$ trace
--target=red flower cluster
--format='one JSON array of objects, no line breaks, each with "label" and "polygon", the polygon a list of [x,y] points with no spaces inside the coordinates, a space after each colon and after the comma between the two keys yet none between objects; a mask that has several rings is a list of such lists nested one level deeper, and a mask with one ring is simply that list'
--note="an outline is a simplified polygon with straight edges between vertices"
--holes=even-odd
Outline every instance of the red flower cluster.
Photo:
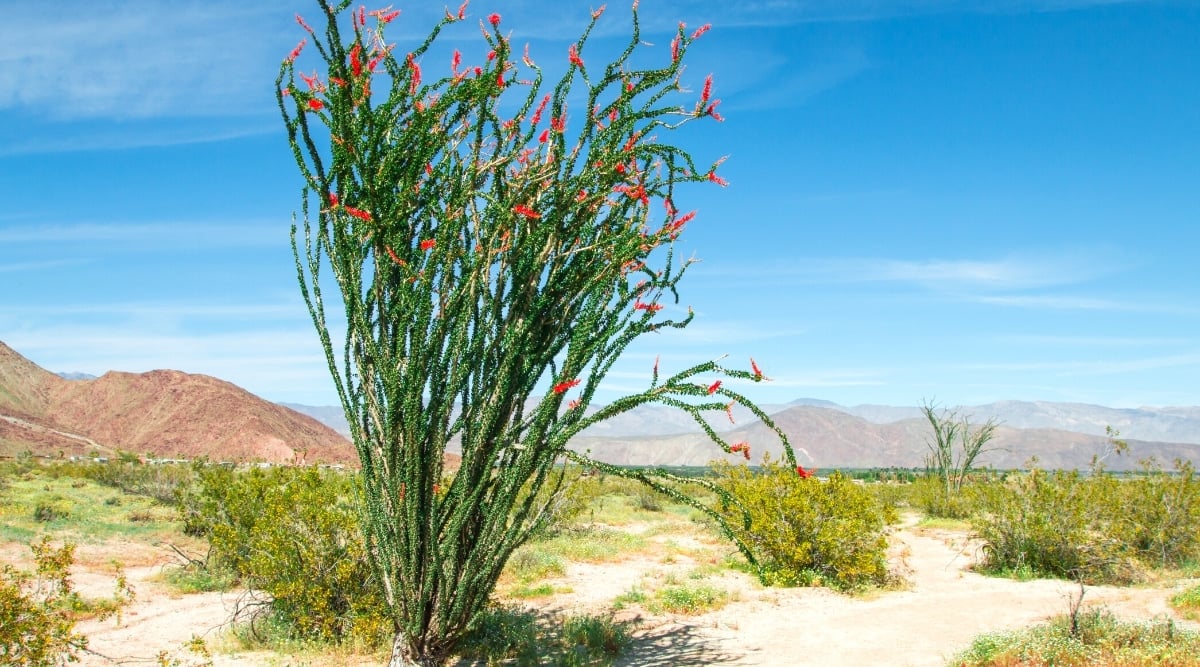
[{"label": "red flower cluster", "polygon": [[516,213],[530,219],[538,219],[542,216],[532,209],[524,205],[517,205],[512,210]]},{"label": "red flower cluster", "polygon": [[750,460],[750,449],[749,444],[743,441],[733,444],[730,448],[730,452],[733,453],[741,452],[746,460]]},{"label": "red flower cluster", "polygon": [[816,468],[810,469],[806,469],[803,467],[798,465],[796,468],[796,471],[799,477],[803,479],[807,479],[813,477],[814,473],[816,472]]},{"label": "red flower cluster", "polygon": [[580,384],[581,380],[577,378],[569,380],[554,385],[552,389],[554,393],[559,394],[563,393],[572,388]]},{"label": "red flower cluster", "polygon": [[722,380],[717,380],[707,388],[707,393],[710,395],[714,394],[720,388],[722,384]]},{"label": "red flower cluster", "polygon": [[372,217],[370,212],[345,205],[344,209],[347,214],[353,217],[366,221],[371,221]]},{"label": "red flower cluster", "polygon": [[426,251],[430,250],[436,246],[436,239],[425,239],[420,242],[419,246],[422,251]]}]

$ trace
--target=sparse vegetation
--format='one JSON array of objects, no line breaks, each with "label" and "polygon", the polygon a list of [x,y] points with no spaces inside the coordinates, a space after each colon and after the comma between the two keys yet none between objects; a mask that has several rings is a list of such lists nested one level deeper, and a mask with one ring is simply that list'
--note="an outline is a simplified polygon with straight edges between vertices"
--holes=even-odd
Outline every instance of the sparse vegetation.
[{"label": "sparse vegetation", "polygon": [[1200,665],[1200,633],[1179,628],[1169,619],[1141,622],[1122,621],[1106,610],[1097,608],[1081,611],[1074,620],[1071,615],[1060,616],[1047,623],[1016,631],[985,634],[975,639],[970,648],[954,658],[950,664],[956,667],[1008,667],[1020,665],[1050,665],[1066,667],[1118,666],[1125,667],[1155,667],[1166,665],[1185,667]]}]

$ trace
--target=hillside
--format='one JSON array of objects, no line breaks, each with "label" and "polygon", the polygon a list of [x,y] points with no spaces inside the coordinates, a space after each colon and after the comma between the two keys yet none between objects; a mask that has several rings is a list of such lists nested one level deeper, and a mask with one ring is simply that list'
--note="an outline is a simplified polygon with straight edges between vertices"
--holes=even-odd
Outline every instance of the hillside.
[{"label": "hillside", "polygon": [[118,450],[163,457],[195,458],[207,457],[213,460],[288,462],[354,462],[355,454],[347,440],[315,419],[261,399],[232,384],[216,378],[168,370],[158,370],[140,374],[111,372],[92,380],[66,380],[42,369],[0,342],[0,454],[11,455],[25,450],[52,455],[110,454]]},{"label": "hillside", "polygon": [[[164,456],[226,460],[353,462],[356,456],[345,435],[346,424],[339,408],[272,404],[218,378],[166,370],[141,373],[110,372],[98,378],[69,380],[45,371],[0,342],[0,454],[11,455],[21,451],[73,455],[121,450]],[[1149,456],[1165,462],[1178,458],[1200,462],[1200,407],[1117,409],[1073,403],[1006,401],[956,410],[979,423],[991,417],[1002,422],[991,449],[979,462],[1006,468],[1022,467],[1035,457],[1043,467],[1084,468],[1105,446],[1104,426],[1113,425],[1131,445],[1130,455],[1106,462],[1111,469],[1130,469]],[[930,428],[917,408],[865,405],[847,407],[815,399],[800,399],[788,404],[763,406],[793,442],[800,464],[819,467],[920,467],[923,463]],[[571,442],[571,447],[612,463],[626,465],[705,465],[720,453],[684,412],[658,406],[645,406],[593,427]],[[708,422],[731,442],[747,441],[755,462],[767,451],[778,457],[781,448],[775,435],[746,410],[735,409],[732,424],[724,412],[715,411]]]}]

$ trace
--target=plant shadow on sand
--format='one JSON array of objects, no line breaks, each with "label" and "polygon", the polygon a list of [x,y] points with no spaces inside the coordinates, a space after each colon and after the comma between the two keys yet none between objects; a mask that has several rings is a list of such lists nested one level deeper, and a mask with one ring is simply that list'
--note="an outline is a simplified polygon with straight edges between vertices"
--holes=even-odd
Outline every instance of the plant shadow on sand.
[{"label": "plant shadow on sand", "polygon": [[695,626],[674,622],[669,622],[659,626],[638,632],[626,650],[613,664],[619,667],[652,667],[697,666],[730,663],[743,660],[748,656],[742,654],[735,654],[723,649],[721,640],[703,636]]}]

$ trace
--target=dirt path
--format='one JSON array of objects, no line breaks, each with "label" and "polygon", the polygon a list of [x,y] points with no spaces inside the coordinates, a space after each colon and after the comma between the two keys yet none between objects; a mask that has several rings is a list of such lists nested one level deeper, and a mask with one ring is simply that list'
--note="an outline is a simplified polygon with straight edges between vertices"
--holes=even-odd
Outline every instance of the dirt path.
[{"label": "dirt path", "polygon": [[[756,589],[752,584],[742,593],[743,600],[701,617],[660,619],[660,626],[648,631],[621,663],[625,665],[841,665],[942,666],[980,633],[1029,625],[1067,611],[1068,595],[1079,593],[1076,585],[1057,580],[1017,581],[987,577],[967,571],[975,555],[962,532],[918,529],[908,526],[893,535],[894,562],[906,573],[909,589],[862,598],[844,596],[825,589]],[[1145,619],[1171,613],[1166,603],[1175,589],[1137,589],[1088,586],[1083,605],[1104,605],[1124,617]],[[1180,625],[1197,626],[1183,620]]]},{"label": "dirt path", "polygon": [[[628,666],[727,665],[846,665],[941,666],[980,633],[1028,625],[1067,611],[1067,597],[1078,592],[1077,586],[1056,580],[1016,581],[986,577],[967,571],[975,555],[963,532],[921,529],[907,524],[893,535],[893,562],[910,584],[906,589],[861,598],[849,597],[823,589],[762,589],[749,576],[727,573],[717,583],[732,592],[735,601],[716,611],[700,616],[646,616],[635,643],[619,664]],[[235,607],[237,594],[172,595],[155,578],[156,567],[141,567],[126,572],[138,596],[118,626],[112,621],[83,623],[79,627],[89,635],[91,649],[102,655],[82,656],[83,667],[154,663],[160,650],[187,659],[181,647],[194,635],[213,643]],[[612,601],[650,573],[664,568],[663,560],[640,558],[619,563],[572,565],[560,583],[574,591],[539,603],[544,608],[597,612],[611,608]],[[1087,587],[1085,605],[1105,605],[1119,615],[1143,620],[1170,613],[1166,602],[1176,589]],[[215,667],[291,663],[287,659],[262,652],[214,655]],[[333,664],[372,664],[363,660],[339,658]],[[685,557],[665,567],[689,567]],[[1180,626],[1198,627],[1180,620]]]}]

